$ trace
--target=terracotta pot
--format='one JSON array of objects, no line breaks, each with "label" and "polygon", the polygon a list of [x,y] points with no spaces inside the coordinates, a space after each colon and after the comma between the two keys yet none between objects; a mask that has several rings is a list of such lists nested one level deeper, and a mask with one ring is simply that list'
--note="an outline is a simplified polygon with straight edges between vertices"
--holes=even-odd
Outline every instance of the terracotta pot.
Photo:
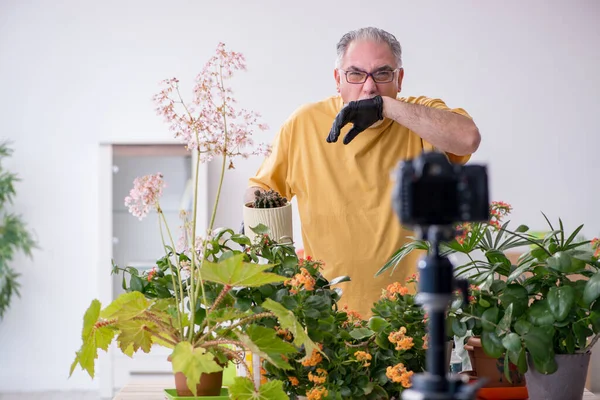
[{"label": "terracotta pot", "polygon": [[580,354],[558,354],[554,356],[559,369],[554,373],[547,375],[537,372],[529,354],[527,354],[528,368],[526,374],[528,392],[531,399],[559,400],[572,399],[581,399],[584,391],[587,372],[591,356],[591,352]]},{"label": "terracotta pot", "polygon": [[256,208],[250,207],[248,202],[244,207],[243,213],[244,229],[245,235],[249,237],[253,242],[256,235],[250,228],[262,224],[267,226],[270,231],[270,237],[277,242],[293,242],[292,211],[291,203],[287,203],[285,206],[276,208]]},{"label": "terracotta pot", "polygon": [[[200,377],[200,381],[196,386],[197,396],[220,396],[223,380],[223,371],[219,371],[212,373],[203,373]],[[194,395],[187,385],[187,377],[181,372],[174,373],[176,391],[178,396],[183,397],[193,397]],[[169,355],[167,359],[170,363],[172,357]]]},{"label": "terracotta pot", "polygon": [[471,363],[473,374],[479,378],[488,378],[487,382],[484,387],[514,387],[525,386],[525,377],[518,372],[517,368],[514,364],[510,364],[511,377],[512,383],[508,381],[504,374],[504,356],[497,359],[488,356],[484,351],[481,344],[481,339],[478,337],[470,337],[467,343],[464,347],[468,352]]}]

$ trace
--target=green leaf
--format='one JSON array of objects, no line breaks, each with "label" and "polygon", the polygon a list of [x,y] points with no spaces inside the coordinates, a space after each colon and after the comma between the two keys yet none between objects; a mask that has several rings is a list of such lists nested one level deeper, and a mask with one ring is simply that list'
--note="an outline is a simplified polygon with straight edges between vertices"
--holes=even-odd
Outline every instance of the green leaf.
[{"label": "green leaf", "polygon": [[351,337],[357,340],[361,340],[372,336],[375,332],[369,329],[365,328],[356,328],[358,329],[353,329],[350,333]]},{"label": "green leaf", "polygon": [[486,257],[490,263],[491,264],[501,264],[504,268],[508,269],[512,266],[510,261],[503,252],[498,250],[492,249],[493,250],[488,250],[485,254]]},{"label": "green leaf", "polygon": [[146,310],[147,310],[150,304],[141,292],[131,292],[120,295],[111,304],[101,311],[100,316],[105,319],[118,318],[121,320],[134,318],[142,314]]},{"label": "green leaf", "polygon": [[484,311],[481,318],[482,320],[482,327],[484,331],[494,331],[498,322],[499,314],[499,309],[495,306]]},{"label": "green leaf", "polygon": [[266,383],[260,385],[258,392],[255,390],[254,383],[248,377],[234,377],[234,383],[229,386],[229,390],[230,398],[240,400],[288,400],[289,398],[283,389],[283,382],[276,380],[269,381]]},{"label": "green leaf", "polygon": [[119,322],[119,326],[120,332],[117,338],[119,343],[119,347],[123,350],[132,345],[134,353],[140,349],[148,354],[153,343],[152,334],[144,328],[148,325],[155,326],[148,321],[140,320],[126,320],[128,321]]},{"label": "green leaf", "polygon": [[245,333],[235,331],[238,338],[244,345],[247,349],[263,358],[278,368],[285,370],[293,369],[282,356],[296,352],[296,348],[291,344],[280,339],[276,334],[275,330],[257,325],[251,325],[245,328]]},{"label": "green leaf", "polygon": [[143,292],[144,286],[143,282],[141,278],[135,275],[131,275],[130,282],[130,289],[134,291],[141,292]]},{"label": "green leaf", "polygon": [[549,267],[564,273],[572,272],[572,258],[569,254],[565,252],[560,251],[555,253],[552,257],[550,257],[546,260]]},{"label": "green leaf", "polygon": [[262,264],[248,263],[243,261],[244,255],[243,253],[228,258],[217,263],[213,263],[205,260],[201,269],[202,277],[204,280],[232,286],[257,287],[265,284],[282,282],[288,278],[272,273],[262,272],[273,267],[271,264]]},{"label": "green leaf", "polygon": [[377,333],[382,332],[385,328],[389,326],[390,324],[389,322],[382,318],[377,316],[374,316],[369,319],[368,324],[368,328]]},{"label": "green leaf", "polygon": [[177,344],[171,356],[171,360],[173,368],[173,372],[181,372],[187,377],[187,386],[195,396],[197,393],[197,385],[200,381],[202,373],[211,373],[223,370],[223,368],[215,361],[215,357],[212,353],[208,352],[202,347],[194,348],[190,342],[185,341]]},{"label": "green leaf", "polygon": [[518,363],[516,364],[519,372],[522,374],[526,373],[528,368],[527,364],[526,353],[525,348],[521,348],[520,353],[519,351]]},{"label": "green leaf", "polygon": [[545,369],[552,367],[552,362],[554,362],[554,350],[552,345],[553,339],[544,328],[537,327],[532,327],[528,333],[524,337],[525,346],[533,358],[535,367],[539,372],[548,373]]},{"label": "green leaf", "polygon": [[304,346],[306,353],[305,357],[301,360],[303,361],[311,357],[313,350],[320,351],[326,359],[327,357],[309,337],[303,327],[291,311],[271,299],[267,299],[262,305],[262,307],[273,312],[279,320],[280,327],[283,329],[287,329],[294,336],[294,343],[297,347]]},{"label": "green leaf", "polygon": [[508,352],[507,352],[504,357],[504,363],[503,361],[504,367],[504,375],[507,379],[509,383],[513,383],[512,382],[510,371],[510,363],[509,356]]},{"label": "green leaf", "polygon": [[597,273],[591,277],[586,284],[584,288],[583,296],[583,300],[585,304],[590,305],[594,301],[600,297],[600,273]]},{"label": "green leaf", "polygon": [[87,340],[89,336],[90,336],[95,324],[97,323],[100,315],[101,304],[98,300],[94,299],[91,303],[89,307],[86,311],[84,315],[84,322],[81,337],[83,341]]},{"label": "green leaf", "polygon": [[537,261],[533,260],[531,260],[519,266],[514,270],[510,274],[507,279],[507,282],[510,283],[521,276],[524,273],[529,271],[531,267]]},{"label": "green leaf", "polygon": [[348,276],[340,276],[333,279],[328,283],[330,284],[325,286],[332,286],[341,283],[346,282],[350,282],[351,280],[352,279]]},{"label": "green leaf", "polygon": [[502,346],[506,349],[509,356],[513,364],[518,365],[519,361],[519,354],[522,349],[522,345],[520,337],[515,333],[511,332],[505,336],[502,340]]},{"label": "green leaf", "polygon": [[566,318],[575,302],[575,290],[570,286],[565,286],[555,287],[550,287],[547,297],[549,309],[557,321],[561,321]]},{"label": "green leaf", "polygon": [[532,304],[527,312],[528,319],[532,324],[540,326],[548,325],[552,325],[556,319],[550,310],[547,299],[537,301]]},{"label": "green leaf", "polygon": [[515,232],[522,233],[527,232],[529,229],[529,227],[525,225],[520,225],[516,228]]},{"label": "green leaf", "polygon": [[452,330],[455,336],[462,337],[466,335],[467,331],[467,327],[465,323],[456,319],[453,319],[452,324]]},{"label": "green leaf", "polygon": [[254,233],[258,235],[267,234],[270,232],[269,228],[265,225],[261,223],[260,223],[254,227],[249,227]]},{"label": "green leaf", "polygon": [[504,348],[500,339],[493,331],[484,331],[481,335],[481,340],[482,346],[484,350],[487,355],[493,358],[498,358],[502,356],[504,352]]},{"label": "green leaf", "polygon": [[526,321],[527,320],[520,319],[515,322],[514,327],[515,331],[520,335],[524,335],[528,333],[533,326],[530,322]]},{"label": "green leaf", "polygon": [[495,330],[496,335],[501,336],[506,333],[509,329],[511,324],[512,319],[512,315],[513,305],[512,302],[506,309],[504,314],[503,316],[498,323],[498,324]]},{"label": "green leaf", "polygon": [[250,246],[252,245],[252,243],[250,239],[246,236],[241,234],[233,234],[230,239],[236,243],[243,245]]}]

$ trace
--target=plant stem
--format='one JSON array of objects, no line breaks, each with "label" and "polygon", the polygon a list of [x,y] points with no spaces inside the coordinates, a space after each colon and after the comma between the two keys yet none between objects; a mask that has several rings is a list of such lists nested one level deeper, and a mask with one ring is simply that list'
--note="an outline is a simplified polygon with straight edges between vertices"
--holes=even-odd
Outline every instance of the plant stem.
[{"label": "plant stem", "polygon": [[589,351],[595,344],[600,338],[600,333],[597,333],[586,347],[582,350],[575,352],[578,353],[584,353]]},{"label": "plant stem", "polygon": [[[175,279],[175,275],[172,264],[170,260],[169,252],[167,251],[164,236],[161,220],[164,224],[172,244],[173,251],[175,251],[175,247],[168,226],[166,219],[162,210],[157,203],[157,209],[159,216],[159,227],[161,238],[162,243],[167,255],[167,260],[171,274],[171,278],[173,286],[173,290],[175,298],[177,312],[180,328],[180,336],[184,338],[184,331],[183,324],[182,315],[181,311],[179,307],[183,300],[183,293],[182,286],[181,277],[180,273],[177,273],[177,276],[179,284],[179,300],[178,298],[177,287]],[[177,268],[179,272],[180,270],[179,263],[179,259],[180,258],[176,257]]]}]

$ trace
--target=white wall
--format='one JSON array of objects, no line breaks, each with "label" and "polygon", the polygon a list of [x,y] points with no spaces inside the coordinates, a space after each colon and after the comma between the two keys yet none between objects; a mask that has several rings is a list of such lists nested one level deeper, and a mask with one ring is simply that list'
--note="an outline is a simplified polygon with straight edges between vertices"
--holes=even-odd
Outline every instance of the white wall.
[{"label": "white wall", "polygon": [[[593,161],[600,146],[597,115],[600,104],[599,89],[600,2],[594,0],[562,1],[438,1],[422,2],[381,0],[377,2],[271,1],[75,1],[3,0],[0,4],[0,137],[14,140],[15,155],[7,165],[22,177],[14,210],[22,214],[36,232],[40,245],[33,261],[18,257],[14,264],[22,274],[22,298],[15,301],[0,326],[0,391],[94,388],[98,385],[80,371],[67,381],[68,370],[79,340],[83,312],[97,292],[96,271],[98,215],[98,146],[100,142],[155,141],[171,138],[150,102],[160,80],[177,75],[185,89],[221,40],[247,57],[248,69],[236,82],[238,102],[261,113],[272,128],[263,138],[269,142],[280,124],[299,105],[335,93],[332,72],[336,41],[348,30],[372,24],[395,33],[404,46],[405,95],[439,96],[452,106],[462,106],[474,116],[484,138],[474,160],[490,163],[492,197],[513,203],[515,219],[543,229],[542,209],[554,218],[560,215],[569,226],[585,222],[587,236],[600,234],[597,175],[600,169]],[[261,160],[238,161],[236,170],[228,172],[217,224],[237,227],[242,217],[238,206],[248,179]],[[214,195],[218,166],[210,166],[210,190]]]}]

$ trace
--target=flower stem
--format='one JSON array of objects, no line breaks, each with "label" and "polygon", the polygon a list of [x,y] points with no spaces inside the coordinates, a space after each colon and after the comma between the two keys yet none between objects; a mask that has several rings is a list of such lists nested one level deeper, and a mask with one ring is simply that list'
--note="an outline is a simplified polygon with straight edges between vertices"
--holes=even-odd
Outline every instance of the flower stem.
[{"label": "flower stem", "polygon": [[[164,248],[166,252],[167,258],[168,263],[171,274],[171,278],[173,286],[173,290],[177,307],[177,312],[180,328],[180,336],[183,337],[184,333],[182,314],[179,305],[182,304],[183,298],[183,294],[181,278],[180,272],[176,274],[179,282],[179,297],[178,299],[177,287],[175,279],[175,275],[174,271],[166,245],[163,231],[162,224],[164,223],[167,232],[172,244],[173,251],[175,251],[175,248],[167,222],[163,212],[159,205],[157,203],[157,211],[159,215],[159,228],[161,236],[161,240]],[[176,256],[177,270],[180,271],[179,264],[179,258]]]}]

